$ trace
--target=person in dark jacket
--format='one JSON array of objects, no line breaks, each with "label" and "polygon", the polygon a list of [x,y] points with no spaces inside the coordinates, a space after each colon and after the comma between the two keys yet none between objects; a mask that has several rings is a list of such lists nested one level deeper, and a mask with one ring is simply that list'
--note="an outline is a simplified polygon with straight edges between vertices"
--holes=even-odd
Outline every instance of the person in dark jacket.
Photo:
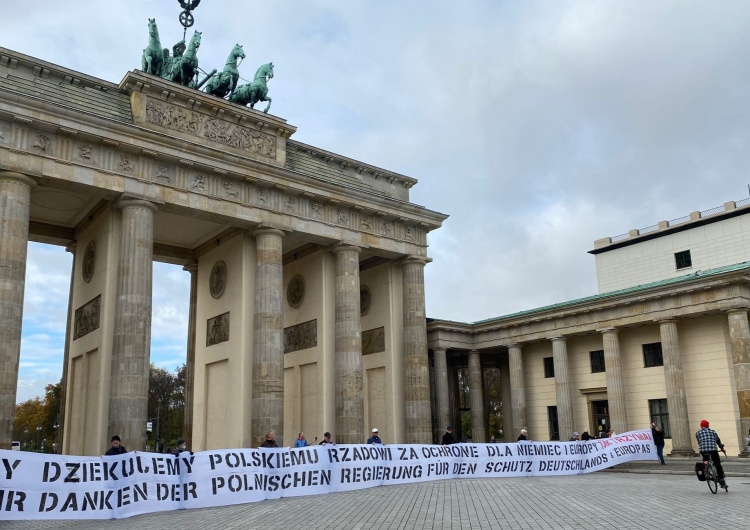
[{"label": "person in dark jacket", "polygon": [[517,442],[524,441],[528,441],[528,431],[525,429],[521,429],[520,434],[517,439]]},{"label": "person in dark jacket", "polygon": [[111,447],[106,451],[105,456],[113,456],[128,453],[125,447],[121,445],[121,438],[117,435],[113,435],[111,439]]},{"label": "person in dark jacket", "polygon": [[653,440],[656,447],[657,452],[661,465],[665,465],[665,461],[663,455],[663,451],[665,443],[663,430],[652,421],[651,427]]},{"label": "person in dark jacket", "polygon": [[452,426],[448,426],[442,438],[442,445],[450,445],[455,444],[457,443],[455,437],[453,433],[453,428]]},{"label": "person in dark jacket", "polygon": [[187,447],[186,442],[184,438],[181,438],[177,440],[177,448],[171,453],[175,456],[179,456],[182,452],[186,452],[187,451]]},{"label": "person in dark jacket", "polygon": [[278,448],[278,444],[275,440],[275,431],[269,431],[266,435],[263,443],[261,443],[260,447],[267,448]]}]

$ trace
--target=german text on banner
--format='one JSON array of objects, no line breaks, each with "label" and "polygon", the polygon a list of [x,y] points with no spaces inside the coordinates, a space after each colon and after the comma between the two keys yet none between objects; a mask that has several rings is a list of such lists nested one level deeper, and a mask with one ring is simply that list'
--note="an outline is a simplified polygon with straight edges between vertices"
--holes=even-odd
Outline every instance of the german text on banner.
[{"label": "german text on banner", "polygon": [[405,445],[332,445],[301,448],[216,450],[178,456],[137,452],[111,457],[82,457],[50,455],[0,450],[0,520],[47,519],[112,519],[160,511],[239,504],[276,498],[348,491],[379,486],[458,478],[489,478],[567,475],[589,473],[629,461],[658,459],[650,430],[631,432],[611,438],[574,442],[524,442],[505,444]]}]

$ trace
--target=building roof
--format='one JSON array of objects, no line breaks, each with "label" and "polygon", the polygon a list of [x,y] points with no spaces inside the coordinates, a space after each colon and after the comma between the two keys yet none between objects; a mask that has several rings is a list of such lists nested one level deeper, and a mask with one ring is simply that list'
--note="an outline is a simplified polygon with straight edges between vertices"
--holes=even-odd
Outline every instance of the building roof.
[{"label": "building roof", "polygon": [[640,285],[590,296],[550,305],[474,322],[472,324],[477,325],[497,322],[548,311],[562,309],[579,305],[611,299],[624,295],[628,295],[661,287],[683,284],[699,278],[703,279],[727,273],[746,270],[750,271],[750,261],[703,271],[698,271],[685,275]]}]

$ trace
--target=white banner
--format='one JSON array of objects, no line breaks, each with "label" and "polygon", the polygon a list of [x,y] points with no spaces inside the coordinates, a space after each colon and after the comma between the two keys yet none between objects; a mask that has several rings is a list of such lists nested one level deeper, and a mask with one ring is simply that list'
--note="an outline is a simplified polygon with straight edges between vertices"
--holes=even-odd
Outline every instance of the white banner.
[{"label": "white banner", "polygon": [[355,490],[377,486],[447,479],[565,475],[589,473],[631,460],[658,460],[650,429],[586,442],[523,442],[507,444],[407,445],[332,445],[301,448],[216,450],[178,456],[137,452],[111,457],[81,457],[50,455],[0,450],[0,520],[45,519],[110,519],[160,511],[239,504],[276,498]]}]

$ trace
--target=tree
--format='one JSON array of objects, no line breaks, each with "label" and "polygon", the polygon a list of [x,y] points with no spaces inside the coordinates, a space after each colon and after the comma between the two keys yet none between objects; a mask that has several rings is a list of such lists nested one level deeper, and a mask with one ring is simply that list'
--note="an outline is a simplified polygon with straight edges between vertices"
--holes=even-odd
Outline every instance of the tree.
[{"label": "tree", "polygon": [[[153,434],[154,440],[158,438],[165,447],[175,447],[177,439],[183,437],[184,408],[185,398],[185,364],[178,368],[175,373],[157,367],[152,363],[150,367],[149,386],[148,413],[149,420],[158,418],[158,422],[154,420],[153,425]],[[158,426],[159,432],[156,432]]]},{"label": "tree", "polygon": [[41,450],[43,446],[46,452],[51,452],[57,440],[60,404],[62,386],[60,382],[56,384],[48,384],[45,388],[45,400],[41,400],[38,396],[16,405],[13,433],[14,440],[20,441],[23,449],[34,450]]}]

